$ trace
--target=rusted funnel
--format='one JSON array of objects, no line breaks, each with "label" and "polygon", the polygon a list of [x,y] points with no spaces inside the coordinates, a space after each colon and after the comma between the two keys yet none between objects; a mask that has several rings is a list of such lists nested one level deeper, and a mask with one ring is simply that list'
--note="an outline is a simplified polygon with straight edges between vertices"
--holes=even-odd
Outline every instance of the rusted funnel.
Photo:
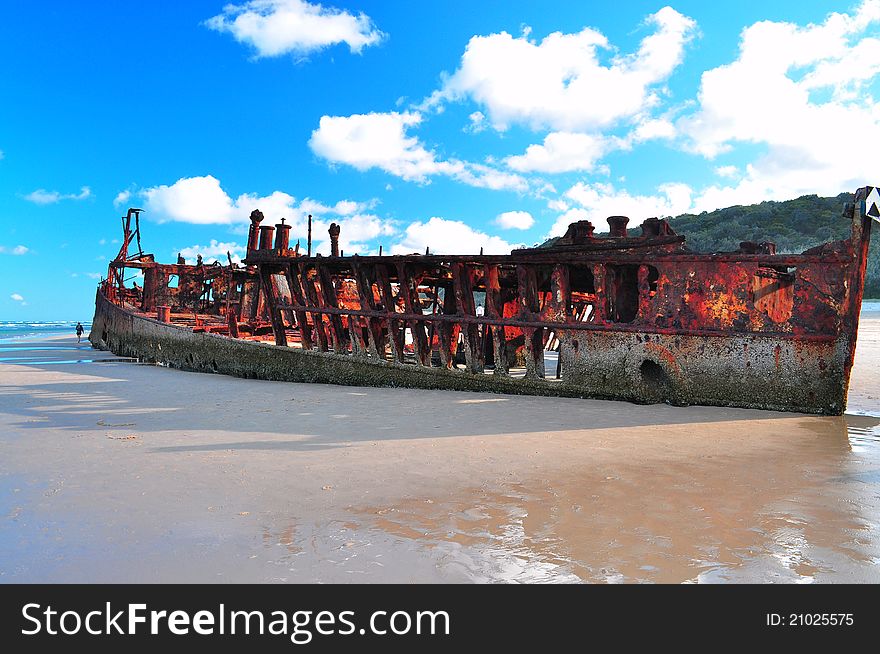
[{"label": "rusted funnel", "polygon": [[252,251],[257,249],[258,245],[259,232],[258,231],[260,222],[265,218],[260,210],[255,210],[251,212],[250,217],[251,223],[249,231],[247,247],[248,252]]},{"label": "rusted funnel", "polygon": [[627,237],[627,224],[630,219],[626,216],[611,216],[607,218],[610,229],[610,237],[617,238],[623,238]]},{"label": "rusted funnel", "polygon": [[275,248],[283,251],[289,249],[289,234],[291,227],[289,224],[285,224],[285,219],[282,217],[280,224],[275,225],[276,232],[275,233]]},{"label": "rusted funnel", "polygon": [[341,229],[339,225],[332,222],[328,230],[331,241],[331,256],[335,257],[339,257],[339,237]]},{"label": "rusted funnel", "polygon": [[260,250],[271,250],[273,238],[274,228],[273,226],[261,226],[259,229],[260,234],[259,247]]}]

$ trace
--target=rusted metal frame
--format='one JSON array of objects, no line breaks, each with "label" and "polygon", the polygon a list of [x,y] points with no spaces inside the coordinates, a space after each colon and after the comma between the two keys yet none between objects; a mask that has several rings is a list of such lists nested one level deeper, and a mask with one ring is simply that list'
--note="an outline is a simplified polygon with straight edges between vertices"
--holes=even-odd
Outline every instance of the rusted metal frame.
[{"label": "rusted metal frame", "polygon": [[[475,304],[473,294],[473,281],[474,271],[466,264],[457,262],[450,265],[453,278],[453,287],[458,307],[458,314],[469,317],[476,317]],[[482,329],[479,323],[468,323],[462,331],[464,338],[466,369],[472,373],[482,373],[484,369],[484,358],[482,342]]]},{"label": "rusted metal frame", "polygon": [[[671,263],[675,264],[695,262],[704,264],[719,263],[755,263],[770,266],[790,266],[794,267],[812,264],[848,266],[851,262],[850,258],[837,254],[760,254],[738,253],[655,252],[645,251],[634,252],[610,250],[580,250],[576,252],[556,252],[548,248],[546,254],[520,255],[515,251],[509,255],[414,255],[372,256],[358,257],[361,263],[396,265],[400,263],[417,263],[428,268],[436,268],[455,262],[476,264],[533,265],[538,264],[553,265],[559,263],[577,264],[610,263],[630,264],[655,263]],[[290,258],[275,256],[268,252],[262,257],[244,260],[245,264],[270,263],[281,263]],[[330,268],[348,266],[349,257],[334,261],[329,257],[321,257],[322,264]],[[312,263],[320,258],[303,258]]]},{"label": "rusted metal frame", "polygon": [[318,346],[321,352],[326,352],[329,350],[328,340],[323,318],[324,312],[320,310],[326,308],[322,306],[320,295],[316,288],[313,280],[309,278],[308,273],[311,266],[301,262],[298,266],[300,279],[307,303],[300,307],[293,307],[295,311],[301,309],[310,313],[312,318],[314,331],[318,339]]},{"label": "rusted metal frame", "polygon": [[[441,314],[432,314],[432,324],[436,325],[435,330],[438,335],[438,349],[441,363],[441,367],[448,369],[456,369],[455,359],[459,334],[461,329],[460,325],[455,294],[450,286],[446,285],[444,289],[444,296]],[[434,320],[438,316],[444,316],[443,320]]]},{"label": "rusted metal frame", "polygon": [[[369,344],[370,338],[368,329],[367,339],[365,342],[364,335],[365,327],[364,323],[368,323],[370,319],[364,319],[346,312],[345,316],[348,330],[348,341],[350,345],[352,355],[365,357],[372,354]],[[354,269],[352,268],[348,276],[354,280],[355,286],[358,296],[358,306],[363,308],[363,298],[360,297],[360,286]],[[344,284],[347,279],[340,279],[339,283]]]},{"label": "rusted metal frame", "polygon": [[417,315],[416,307],[422,308],[418,294],[418,281],[414,272],[405,262],[400,262],[397,266],[401,294],[406,312],[411,316],[419,316],[408,320],[410,329],[413,339],[413,345],[417,363],[422,366],[431,367],[431,349],[427,339],[424,316],[420,311]]},{"label": "rusted metal frame", "polygon": [[867,192],[866,188],[857,190],[853,205],[851,242],[853,246],[853,255],[851,279],[848,285],[848,309],[843,316],[843,328],[848,335],[849,345],[845,364],[847,392],[849,382],[849,373],[853,367],[857,337],[857,329],[863,296],[864,283],[867,269],[867,262],[873,218],[861,212],[861,206]]},{"label": "rusted metal frame", "polygon": [[[301,281],[301,277],[299,269],[292,262],[287,264],[284,269],[293,300],[298,305],[305,305],[305,295]],[[309,350],[313,349],[312,328],[308,323],[308,317],[306,312],[302,310],[296,310],[294,312],[299,330],[301,342],[303,349]]]},{"label": "rusted metal frame", "polygon": [[[550,286],[551,288],[549,301],[542,312],[541,316],[546,322],[565,324],[572,320],[569,310],[571,303],[570,270],[567,264],[557,264],[551,272]],[[555,376],[558,380],[561,375],[562,350],[565,345],[559,335],[559,328],[553,329],[545,329],[544,349],[556,349],[557,345],[560,352],[557,361]]]},{"label": "rusted metal frame", "polygon": [[585,249],[595,251],[610,252],[622,250],[653,248],[661,248],[667,250],[671,247],[680,246],[685,242],[687,236],[675,234],[648,238],[637,236],[600,238],[594,239],[588,244],[573,244],[555,245],[545,248],[522,248],[515,252],[522,256],[541,256],[548,250],[556,253],[567,252],[579,252]]},{"label": "rusted metal frame", "polygon": [[[364,328],[361,317],[353,315],[349,313],[342,314],[346,319],[348,334],[348,342],[350,345],[352,355],[359,356],[367,356],[370,352],[367,344],[364,340]],[[339,294],[344,289],[344,285],[351,279],[355,282],[355,287],[358,293],[358,306],[363,307],[362,298],[360,298],[358,284],[353,268],[351,268],[341,273],[337,273],[338,277],[334,278],[334,289],[338,283],[337,304],[339,301]],[[350,311],[349,307],[339,307]]]},{"label": "rusted metal frame", "polygon": [[141,309],[145,312],[149,313],[155,310],[156,306],[159,304],[158,299],[161,290],[163,297],[167,288],[168,282],[168,278],[164,271],[156,267],[144,268],[144,284],[143,288]]},{"label": "rusted metal frame", "polygon": [[394,360],[400,363],[404,363],[404,335],[401,320],[396,316],[400,315],[396,310],[396,302],[385,262],[381,262],[375,265],[375,272],[379,291],[385,310],[384,312],[375,311],[375,317],[387,319],[388,338]]},{"label": "rusted metal frame", "polygon": [[261,266],[259,270],[261,281],[261,287],[268,309],[269,316],[275,338],[276,345],[283,346],[287,346],[287,341],[285,329],[281,315],[281,308],[276,295],[275,286],[272,282],[270,270],[268,266]]},{"label": "rusted metal frame", "polygon": [[253,325],[260,315],[259,311],[262,303],[262,294],[260,290],[261,285],[261,278],[258,274],[246,280],[243,284],[242,295],[242,305],[240,311],[241,320]]},{"label": "rusted metal frame", "polygon": [[[287,300],[294,303],[288,270],[289,266],[283,265],[278,268],[273,281],[273,285],[277,290],[276,297],[280,306],[287,306]],[[295,329],[299,332],[297,327],[298,321],[296,317],[296,312],[283,308],[281,314],[282,321],[286,328]]]},{"label": "rusted metal frame", "polygon": [[639,301],[638,318],[644,321],[648,321],[652,320],[651,311],[653,304],[650,294],[649,273],[649,266],[644,264],[639,266],[638,273],[638,283]]},{"label": "rusted metal frame", "polygon": [[[321,290],[319,296],[322,301],[322,306],[329,308],[334,308],[338,309],[338,301],[335,288],[330,270],[325,267],[316,261],[314,265]],[[333,348],[335,352],[341,354],[347,351],[347,341],[342,323],[341,316],[349,312],[349,310],[343,310],[342,314],[330,314],[330,330]]]},{"label": "rusted metal frame", "polygon": [[[434,296],[431,305],[431,315],[436,315],[438,311],[439,295],[439,285],[435,279],[432,284]],[[433,321],[431,321],[428,330],[428,342],[432,352],[432,364],[433,362],[433,355],[434,339],[436,332],[437,324]],[[438,354],[439,352],[439,334],[437,339],[438,343]]]},{"label": "rusted metal frame", "polygon": [[[365,266],[353,261],[353,270],[361,308],[372,311],[376,310],[375,301],[372,288],[372,279],[376,276],[372,266]],[[370,355],[385,360],[385,345],[383,334],[382,320],[367,316],[368,334],[368,344]],[[352,317],[350,313],[350,322]]]},{"label": "rusted metal frame", "polygon": [[[533,320],[538,312],[538,300],[536,270],[535,266],[517,265],[517,276],[519,312],[524,322]],[[526,378],[532,379],[545,377],[543,349],[543,342],[544,326],[536,327],[521,327],[525,336],[524,343]]]},{"label": "rusted metal frame", "polygon": [[[732,330],[707,330],[703,329],[691,330],[624,323],[602,324],[584,323],[560,323],[532,320],[506,319],[493,319],[486,317],[472,317],[457,315],[433,314],[418,314],[396,313],[392,319],[408,321],[416,320],[444,322],[453,324],[464,323],[488,324],[492,326],[539,329],[555,329],[609,332],[648,333],[652,334],[671,335],[730,337],[732,335],[742,335],[802,340],[814,342],[830,342],[836,340],[838,334],[803,334],[797,335],[791,332],[736,332]],[[285,309],[301,309],[320,314],[351,315],[367,317],[391,317],[382,311],[372,311],[291,306],[283,305]]]},{"label": "rusted metal frame", "polygon": [[[604,323],[608,321],[608,313],[606,289],[606,265],[603,263],[595,263],[592,268],[596,301],[593,307],[594,322],[599,323]],[[579,325],[584,323],[578,323]]]},{"label": "rusted metal frame", "polygon": [[[486,291],[485,317],[492,320],[501,320],[503,312],[503,305],[501,297],[500,274],[499,266],[494,264],[484,264],[484,275]],[[494,363],[494,374],[501,375],[509,375],[508,356],[504,327],[483,321],[490,328],[493,341]]]}]

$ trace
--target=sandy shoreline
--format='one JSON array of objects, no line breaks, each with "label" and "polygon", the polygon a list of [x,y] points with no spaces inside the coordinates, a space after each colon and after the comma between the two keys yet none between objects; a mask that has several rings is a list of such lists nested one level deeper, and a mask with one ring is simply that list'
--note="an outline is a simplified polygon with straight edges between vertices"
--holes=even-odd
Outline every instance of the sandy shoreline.
[{"label": "sandy shoreline", "polygon": [[[39,343],[31,341],[3,354],[21,359],[0,364],[0,429],[4,454],[0,474],[0,582],[73,581],[326,581],[433,582],[466,581],[880,581],[874,561],[880,559],[877,419],[825,417],[710,407],[635,406],[629,403],[402,389],[362,388],[265,382],[185,372],[123,362],[67,338]],[[850,394],[850,411],[880,416],[880,318],[863,318]],[[25,351],[26,346],[63,348]],[[87,364],[52,363],[95,359]]]}]

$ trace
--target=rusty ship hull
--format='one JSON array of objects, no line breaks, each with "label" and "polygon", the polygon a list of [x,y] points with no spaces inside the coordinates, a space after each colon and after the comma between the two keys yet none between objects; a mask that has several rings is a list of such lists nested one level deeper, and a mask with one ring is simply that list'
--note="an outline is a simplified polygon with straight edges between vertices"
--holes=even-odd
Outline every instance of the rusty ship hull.
[{"label": "rusty ship hull", "polygon": [[[331,225],[332,256],[313,256],[289,245],[289,225],[263,226],[260,211],[254,211],[243,264],[160,264],[140,249],[139,209],[123,218],[124,244],[98,289],[90,342],[113,353],[189,370],[284,381],[460,390],[740,407],[836,415],[843,413],[854,355],[872,219],[879,215],[877,189],[865,186],[843,210],[852,227],[850,239],[825,244],[800,254],[777,254],[772,243],[743,243],[737,252],[708,254],[692,253],[664,220],[646,219],[638,236],[629,234],[624,217],[609,217],[610,234],[597,237],[588,221],[577,222],[551,247],[514,250],[510,255],[450,255],[342,256],[338,249],[339,227]],[[143,287],[125,285],[127,270],[143,272]]]}]

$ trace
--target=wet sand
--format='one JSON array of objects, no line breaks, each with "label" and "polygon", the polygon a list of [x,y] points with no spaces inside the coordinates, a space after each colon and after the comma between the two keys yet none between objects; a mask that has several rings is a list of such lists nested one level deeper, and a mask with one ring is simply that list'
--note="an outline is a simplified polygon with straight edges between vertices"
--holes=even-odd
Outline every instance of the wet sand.
[{"label": "wet sand", "polygon": [[379,389],[266,382],[184,372],[122,360],[70,338],[0,342],[0,582],[475,582],[498,581],[680,582],[880,582],[880,325],[880,316],[862,320],[847,417],[829,417],[709,407],[636,406],[629,403],[401,389]]}]

